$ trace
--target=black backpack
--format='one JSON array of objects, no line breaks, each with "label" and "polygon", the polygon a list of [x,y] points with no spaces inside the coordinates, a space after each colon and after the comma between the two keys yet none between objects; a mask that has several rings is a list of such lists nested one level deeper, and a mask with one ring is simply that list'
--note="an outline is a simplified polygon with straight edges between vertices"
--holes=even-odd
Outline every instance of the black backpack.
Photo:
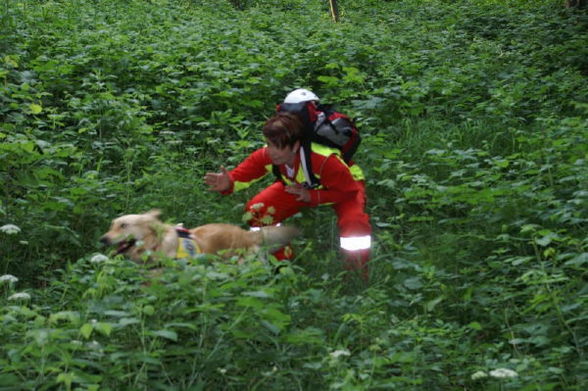
[{"label": "black backpack", "polygon": [[[297,115],[301,120],[305,127],[305,136],[300,144],[303,149],[306,162],[302,165],[305,170],[305,177],[310,183],[305,184],[309,188],[315,188],[320,186],[320,181],[313,175],[311,164],[311,149],[310,144],[313,142],[319,143],[332,148],[336,148],[340,150],[344,161],[348,164],[351,163],[352,157],[360,145],[361,139],[359,132],[352,119],[346,115],[332,109],[332,107],[327,105],[321,105],[315,106],[313,102],[302,102],[298,103],[282,103],[277,106],[277,112],[289,112]],[[278,167],[274,165],[273,172],[279,180],[282,180]]]}]

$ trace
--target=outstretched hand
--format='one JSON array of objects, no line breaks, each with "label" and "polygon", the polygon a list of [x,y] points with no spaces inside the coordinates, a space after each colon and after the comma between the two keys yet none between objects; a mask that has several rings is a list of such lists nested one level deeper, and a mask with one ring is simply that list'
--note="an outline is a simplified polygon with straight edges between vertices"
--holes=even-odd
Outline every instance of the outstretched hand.
[{"label": "outstretched hand", "polygon": [[220,172],[215,173],[209,172],[205,174],[204,179],[205,183],[209,186],[209,190],[219,192],[228,191],[231,187],[231,179],[228,172],[224,166],[221,165]]},{"label": "outstretched hand", "polygon": [[310,194],[307,188],[300,184],[298,184],[294,185],[286,186],[285,190],[286,192],[297,196],[296,200],[299,201],[306,202],[310,202],[311,200]]}]

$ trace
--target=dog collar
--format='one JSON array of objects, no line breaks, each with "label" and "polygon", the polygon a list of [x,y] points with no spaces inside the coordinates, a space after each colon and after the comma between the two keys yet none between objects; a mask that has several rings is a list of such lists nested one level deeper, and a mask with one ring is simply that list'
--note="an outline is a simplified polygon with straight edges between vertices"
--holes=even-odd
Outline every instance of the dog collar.
[{"label": "dog collar", "polygon": [[176,259],[192,258],[201,253],[201,249],[195,241],[188,229],[181,227],[176,227],[176,232],[178,236],[178,247],[176,253]]}]

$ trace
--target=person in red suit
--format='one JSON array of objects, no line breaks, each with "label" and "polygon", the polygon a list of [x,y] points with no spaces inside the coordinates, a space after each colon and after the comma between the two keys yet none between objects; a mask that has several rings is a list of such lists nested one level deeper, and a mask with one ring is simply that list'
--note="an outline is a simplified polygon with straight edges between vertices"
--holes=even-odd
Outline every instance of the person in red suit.
[{"label": "person in red suit", "polygon": [[[362,172],[356,164],[351,169],[344,161],[339,150],[315,143],[311,143],[311,165],[314,175],[320,179],[320,187],[312,189],[308,188],[302,164],[305,160],[304,149],[300,147],[304,133],[304,124],[295,114],[281,112],[268,119],[263,128],[263,132],[267,145],[253,152],[233,170],[229,171],[222,166],[219,172],[206,172],[204,179],[210,190],[225,194],[245,188],[265,175],[272,174],[273,166],[277,166],[281,175],[281,180],[277,180],[252,198],[245,206],[249,226],[254,227],[277,224],[305,208],[323,205],[331,205],[337,216],[341,247],[346,269],[360,273],[364,280],[368,280],[368,266],[371,244],[371,227],[368,216],[365,211],[366,198],[364,177]],[[273,255],[280,260],[293,258],[291,249],[288,245]]]}]

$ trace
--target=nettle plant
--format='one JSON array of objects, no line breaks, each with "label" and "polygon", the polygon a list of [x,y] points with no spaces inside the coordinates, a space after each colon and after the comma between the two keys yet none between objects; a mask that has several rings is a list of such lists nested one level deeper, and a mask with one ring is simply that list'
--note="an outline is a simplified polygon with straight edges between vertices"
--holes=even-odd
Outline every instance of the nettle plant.
[{"label": "nettle plant", "polygon": [[[568,340],[572,344],[550,359],[579,356],[584,349],[579,319],[583,317],[582,284],[576,279],[585,261],[586,192],[580,189],[586,181],[585,151],[580,140],[586,136],[585,120],[580,118],[557,120],[552,118],[539,121],[535,132],[513,131],[514,149],[503,155],[491,154],[488,149],[459,149],[452,146],[429,150],[419,159],[420,163],[407,163],[409,151],[392,155],[388,164],[403,169],[394,179],[382,179],[377,185],[399,194],[394,200],[395,217],[387,220],[380,219],[382,227],[402,227],[397,240],[408,236],[414,240],[418,250],[413,256],[442,270],[435,273],[435,278],[440,280],[440,303],[449,298],[466,301],[451,303],[449,307],[459,308],[454,317],[462,322],[472,318],[483,324],[486,335],[507,335],[516,352],[532,355],[550,343],[566,345]],[[581,368],[581,364],[568,369],[570,374]],[[434,301],[438,310],[444,306]],[[500,312],[504,318],[495,316]]]},{"label": "nettle plant", "polygon": [[[319,329],[316,316],[306,317],[305,305],[324,301],[330,310],[342,311],[344,303],[327,296],[320,284],[308,291],[304,288],[311,282],[304,275],[287,268],[276,275],[273,268],[253,260],[244,265],[222,263],[207,256],[189,264],[171,260],[162,262],[167,270],[157,276],[128,261],[96,254],[64,269],[59,280],[53,281],[46,290],[33,294],[12,292],[17,278],[3,275],[0,285],[9,287],[9,297],[2,297],[0,318],[5,326],[1,332],[4,343],[0,359],[2,366],[0,380],[2,384],[22,384],[23,388],[61,388],[65,389],[134,388],[138,389],[207,387],[222,388],[259,386],[288,388],[293,381],[298,388],[323,387],[324,379],[319,373],[329,370],[338,356],[337,349],[329,344],[325,332]],[[318,311],[321,321],[329,319],[328,311]],[[303,369],[304,362],[315,362],[311,368]],[[58,308],[53,305],[57,299],[61,304]]]}]

